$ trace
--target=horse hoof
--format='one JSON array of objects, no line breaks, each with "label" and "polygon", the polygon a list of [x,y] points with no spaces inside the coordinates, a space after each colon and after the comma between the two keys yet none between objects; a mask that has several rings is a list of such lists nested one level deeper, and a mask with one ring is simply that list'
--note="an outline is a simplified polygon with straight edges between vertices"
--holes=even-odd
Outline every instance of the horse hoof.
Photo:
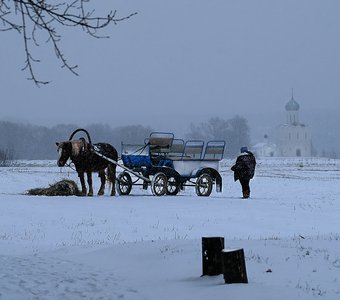
[{"label": "horse hoof", "polygon": [[88,193],[88,195],[86,196],[92,197],[93,195],[93,193]]},{"label": "horse hoof", "polygon": [[98,196],[100,196],[104,195],[104,191],[99,191],[98,194]]}]

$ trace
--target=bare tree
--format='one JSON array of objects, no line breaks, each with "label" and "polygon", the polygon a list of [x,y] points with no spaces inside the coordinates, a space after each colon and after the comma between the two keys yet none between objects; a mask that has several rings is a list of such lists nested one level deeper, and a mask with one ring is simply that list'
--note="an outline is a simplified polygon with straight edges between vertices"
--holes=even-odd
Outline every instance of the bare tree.
[{"label": "bare tree", "polygon": [[47,36],[46,43],[49,43],[53,49],[58,60],[60,60],[62,66],[77,76],[77,65],[73,65],[68,62],[60,46],[61,36],[60,32],[62,27],[73,27],[82,28],[85,33],[95,38],[102,38],[108,36],[101,36],[100,31],[111,24],[116,24],[131,17],[137,13],[132,13],[126,16],[119,18],[116,11],[111,11],[104,16],[99,16],[95,14],[95,10],[89,8],[91,0],[73,0],[69,1],[55,0],[0,0],[0,31],[6,31],[13,30],[17,32],[22,36],[26,59],[23,69],[29,72],[29,79],[33,81],[37,85],[50,83],[37,78],[34,71],[34,64],[40,62],[33,54],[33,48],[40,46],[40,38]]},{"label": "bare tree", "polygon": [[241,146],[250,146],[250,130],[247,121],[244,117],[236,116],[232,118],[227,120],[216,117],[214,118],[210,118],[207,122],[203,122],[197,125],[195,124],[191,124],[189,134],[186,136],[191,139],[216,140],[226,140],[227,146],[226,156],[230,157],[234,157],[238,153]]}]

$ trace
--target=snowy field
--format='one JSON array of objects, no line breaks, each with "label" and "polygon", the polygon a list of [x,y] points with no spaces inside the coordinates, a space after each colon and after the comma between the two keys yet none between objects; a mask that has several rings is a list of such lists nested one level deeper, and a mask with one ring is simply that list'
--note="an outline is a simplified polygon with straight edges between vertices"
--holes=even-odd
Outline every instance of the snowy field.
[{"label": "snowy field", "polygon": [[[192,187],[176,196],[156,197],[138,187],[134,187],[130,196],[109,197],[107,190],[104,197],[58,197],[28,196],[24,194],[26,190],[37,187],[43,187],[65,178],[73,179],[79,183],[76,174],[69,168],[57,168],[54,161],[40,161],[22,162],[16,167],[0,168],[0,299],[147,299],[154,300],[215,299],[262,299],[290,299],[340,299],[340,160],[316,159],[273,159],[259,160],[255,177],[251,183],[252,193],[250,199],[241,199],[240,183],[234,183],[230,167],[233,161],[225,160],[220,164],[223,177],[223,193],[213,192],[209,198],[197,197]],[[205,236],[224,236],[226,248],[244,248],[249,284],[224,284],[223,275],[202,277],[202,262],[201,239]],[[99,178],[93,177],[97,190],[99,186]]]}]

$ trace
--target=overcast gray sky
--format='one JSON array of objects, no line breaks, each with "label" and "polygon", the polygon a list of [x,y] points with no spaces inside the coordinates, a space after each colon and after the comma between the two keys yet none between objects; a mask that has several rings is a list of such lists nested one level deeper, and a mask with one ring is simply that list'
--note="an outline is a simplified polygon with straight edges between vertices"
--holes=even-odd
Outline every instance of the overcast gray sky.
[{"label": "overcast gray sky", "polygon": [[129,0],[115,1],[95,1],[99,11],[107,6],[117,10],[120,17],[137,10],[138,15],[110,29],[111,38],[99,40],[88,38],[79,31],[64,34],[62,46],[69,61],[79,65],[80,76],[76,77],[60,67],[51,54],[52,50],[46,44],[40,47],[42,63],[36,67],[36,74],[43,79],[53,80],[49,85],[38,88],[30,81],[25,80],[28,74],[20,70],[24,64],[23,44],[20,36],[13,32],[1,33],[2,42],[0,47],[1,67],[0,77],[1,85],[1,102],[0,119],[48,125],[63,123],[77,123],[81,125],[102,122],[117,126],[129,124],[140,124],[172,130],[173,125],[204,121],[212,116],[227,117],[235,115],[247,116],[251,114],[283,111],[285,103],[291,98],[291,88],[294,88],[295,99],[300,103],[301,109],[317,109],[340,110],[340,0],[261,0],[205,0]]}]

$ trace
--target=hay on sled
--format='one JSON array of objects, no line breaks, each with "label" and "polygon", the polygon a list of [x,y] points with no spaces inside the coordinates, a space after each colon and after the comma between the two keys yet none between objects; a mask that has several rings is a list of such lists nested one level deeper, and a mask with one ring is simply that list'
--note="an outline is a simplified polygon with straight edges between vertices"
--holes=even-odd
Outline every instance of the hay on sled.
[{"label": "hay on sled", "polygon": [[69,196],[76,195],[76,196],[80,195],[80,192],[77,185],[74,181],[70,180],[62,180],[58,182],[55,182],[57,183],[51,185],[47,188],[36,188],[28,190],[27,193],[29,195],[36,195],[55,196]]}]

